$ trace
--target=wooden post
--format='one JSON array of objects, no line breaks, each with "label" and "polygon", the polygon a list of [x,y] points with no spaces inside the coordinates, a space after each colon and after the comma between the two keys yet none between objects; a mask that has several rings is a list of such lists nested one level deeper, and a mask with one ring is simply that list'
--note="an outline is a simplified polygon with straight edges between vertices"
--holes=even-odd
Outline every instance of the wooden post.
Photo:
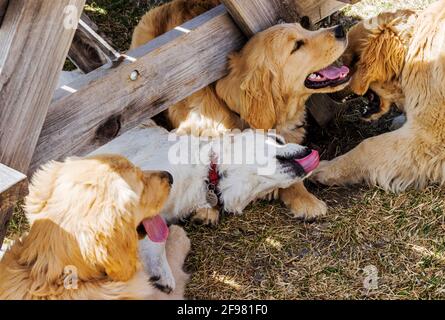
[{"label": "wooden post", "polygon": [[15,0],[10,2],[5,16],[0,34],[0,162],[21,172],[27,172],[44,120],[69,48],[77,25],[64,27],[69,18],[64,13],[69,4],[79,12],[74,21],[79,19],[85,0],[60,0],[56,1],[48,0]]},{"label": "wooden post", "polygon": [[280,13],[281,3],[277,0],[222,0],[222,2],[226,7],[231,15],[245,34],[249,37],[278,23],[279,19],[281,18]]},{"label": "wooden post", "polygon": [[322,1],[318,0],[286,0],[301,16],[305,16],[309,17],[310,21],[314,24],[327,17],[344,7],[347,3],[338,1],[330,0],[324,0]]},{"label": "wooden post", "polygon": [[[85,0],[14,0],[9,2],[0,33],[0,163],[21,172],[27,172],[53,94],[77,25]],[[3,194],[0,210],[0,243],[5,232],[5,223],[11,215],[11,208],[6,209],[6,204],[15,201],[17,190]],[[75,14],[66,16],[70,12]]]}]

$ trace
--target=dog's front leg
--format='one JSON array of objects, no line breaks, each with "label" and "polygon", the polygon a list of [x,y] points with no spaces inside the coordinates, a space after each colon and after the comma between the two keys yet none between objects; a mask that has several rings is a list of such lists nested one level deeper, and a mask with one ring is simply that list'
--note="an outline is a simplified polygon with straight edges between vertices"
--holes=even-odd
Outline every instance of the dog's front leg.
[{"label": "dog's front leg", "polygon": [[323,161],[310,179],[330,186],[335,185],[339,186],[366,182],[372,185],[378,185],[387,190],[399,191],[405,189],[417,172],[415,162],[411,161],[417,156],[411,151],[423,144],[410,138],[409,131],[405,126],[398,130],[367,139],[351,151],[331,161]]},{"label": "dog's front leg", "polygon": [[141,259],[143,264],[146,271],[150,276],[150,280],[156,288],[166,293],[172,292],[175,288],[175,280],[171,269],[167,259],[166,252],[166,242],[158,243],[152,241],[147,237],[139,242],[139,250]]},{"label": "dog's front leg", "polygon": [[314,221],[317,217],[324,216],[327,212],[327,207],[325,203],[317,198],[309,192],[307,190],[302,182],[294,185],[287,189],[280,190],[280,198],[285,204],[292,212],[296,218],[303,219],[307,221]]}]

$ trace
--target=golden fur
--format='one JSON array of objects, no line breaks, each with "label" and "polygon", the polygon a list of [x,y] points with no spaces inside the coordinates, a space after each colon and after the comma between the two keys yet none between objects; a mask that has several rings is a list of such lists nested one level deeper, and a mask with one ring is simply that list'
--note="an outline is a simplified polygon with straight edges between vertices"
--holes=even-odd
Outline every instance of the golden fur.
[{"label": "golden fur", "polygon": [[[232,129],[243,129],[247,127],[258,129],[276,129],[289,142],[301,144],[305,135],[305,103],[311,94],[316,93],[338,91],[347,85],[316,90],[306,88],[304,82],[308,75],[331,64],[344,53],[346,42],[336,40],[332,29],[313,31],[306,30],[298,24],[281,24],[273,27],[254,36],[239,53],[233,53],[229,58],[229,75],[169,108],[167,115],[169,121],[179,134],[188,134],[214,136]],[[208,8],[218,5],[219,1],[185,1],[175,0],[149,12],[144,16],[135,30],[133,37],[132,48],[137,47],[193,17],[195,13],[202,11],[189,8],[202,8],[204,2]],[[307,192],[301,184],[282,192],[281,197],[290,207],[296,216],[310,219],[326,213],[326,205]],[[302,48],[294,51],[297,42],[303,42]]]},{"label": "golden fur", "polygon": [[[163,173],[144,173],[122,157],[105,155],[82,159],[72,158],[62,162],[51,162],[34,175],[26,202],[26,213],[32,226],[28,235],[14,244],[0,262],[0,299],[159,299],[168,297],[150,285],[148,281],[149,277],[142,269],[141,262],[138,252],[138,234],[136,229],[142,220],[158,214],[170,193],[170,184]],[[183,261],[190,247],[189,241],[182,229],[173,228],[169,242],[170,250],[169,255],[179,285],[172,297],[181,299],[187,277],[182,270]],[[64,286],[66,267],[75,267],[78,278],[78,288],[70,290]]]},{"label": "golden fur", "polygon": [[389,111],[392,104],[397,105],[399,109],[403,110],[404,100],[404,96],[400,84],[400,78],[404,66],[407,50],[411,40],[417,17],[417,12],[410,10],[398,10],[400,11],[389,13],[383,13],[376,17],[359,23],[351,29],[348,35],[348,47],[343,57],[345,64],[350,66],[354,74],[351,80],[350,87],[355,94],[364,95],[370,88],[380,96],[380,110],[366,120],[376,120]]},{"label": "golden fur", "polygon": [[389,33],[397,44],[382,43],[381,50],[359,50],[357,71],[352,82],[352,89],[358,93],[364,93],[368,86],[381,86],[389,81],[399,88],[407,117],[407,123],[398,130],[365,140],[357,147],[348,153],[330,162],[323,162],[313,178],[327,185],[341,185],[365,181],[373,185],[378,185],[388,190],[402,191],[410,187],[423,188],[430,183],[444,184],[445,180],[445,12],[445,0],[436,2],[419,14],[400,12],[388,15],[395,22],[382,24],[370,31],[359,26],[353,35],[363,41],[363,48],[369,48],[369,42],[378,43],[380,35],[389,42]]}]

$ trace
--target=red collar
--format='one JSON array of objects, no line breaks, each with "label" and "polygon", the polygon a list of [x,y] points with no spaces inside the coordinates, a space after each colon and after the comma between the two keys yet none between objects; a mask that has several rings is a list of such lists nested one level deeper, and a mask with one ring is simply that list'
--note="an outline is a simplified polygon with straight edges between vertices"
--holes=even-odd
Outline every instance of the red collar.
[{"label": "red collar", "polygon": [[220,178],[218,173],[218,169],[217,164],[214,160],[211,160],[211,161],[208,174],[207,191],[206,198],[208,204],[214,208],[222,204],[221,203],[220,192],[218,186]]},{"label": "red collar", "polygon": [[211,161],[210,166],[209,172],[208,174],[209,184],[213,186],[215,189],[216,190],[219,183],[219,176],[217,164],[213,161]]}]

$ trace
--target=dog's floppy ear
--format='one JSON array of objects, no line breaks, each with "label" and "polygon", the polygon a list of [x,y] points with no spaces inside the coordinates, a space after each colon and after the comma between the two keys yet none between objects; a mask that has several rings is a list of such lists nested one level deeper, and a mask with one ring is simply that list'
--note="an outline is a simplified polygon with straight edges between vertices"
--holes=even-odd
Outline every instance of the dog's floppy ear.
[{"label": "dog's floppy ear", "polygon": [[118,217],[122,214],[119,208],[111,207],[107,209],[115,218],[109,222],[115,225],[109,225],[96,234],[97,246],[95,249],[102,263],[106,273],[110,278],[116,281],[127,281],[136,273],[138,258],[138,253],[137,249],[138,237],[133,222]]},{"label": "dog's floppy ear", "polygon": [[276,100],[275,102],[276,93],[279,91],[274,77],[275,77],[273,70],[264,64],[249,71],[242,82],[240,88],[240,117],[244,120],[253,128],[267,130],[275,127],[277,119]]},{"label": "dog's floppy ear", "polygon": [[138,200],[132,190],[128,190],[128,187],[123,183],[121,188],[116,186],[121,183],[117,181],[113,181],[116,187],[114,189],[110,184],[102,190],[97,190],[97,192],[108,192],[102,202],[96,209],[100,211],[96,223],[98,225],[92,227],[91,231],[94,238],[89,248],[94,254],[93,261],[97,259],[100,263],[109,277],[116,281],[126,281],[130,279],[136,271],[138,260],[138,237],[135,225],[136,224],[134,211],[138,209]]},{"label": "dog's floppy ear", "polygon": [[370,34],[364,41],[359,61],[357,64],[357,70],[351,82],[351,88],[356,94],[363,95],[367,92],[372,82],[385,82],[393,80],[400,75],[405,61],[406,49],[402,40],[398,35],[397,31],[392,24],[384,24],[373,30]]},{"label": "dog's floppy ear", "polygon": [[[70,229],[77,240],[82,255],[89,266],[100,272],[105,272],[113,281],[128,281],[136,271],[138,263],[138,236],[136,226],[138,217],[137,212],[139,205],[142,183],[138,182],[137,173],[126,159],[108,156],[96,156],[98,157],[76,161],[67,161],[63,174],[60,178],[59,191],[65,190],[66,197],[60,200],[66,211],[72,213],[65,219],[70,219]],[[63,188],[62,179],[64,184],[70,188]],[[58,198],[63,198],[61,193]]]}]

